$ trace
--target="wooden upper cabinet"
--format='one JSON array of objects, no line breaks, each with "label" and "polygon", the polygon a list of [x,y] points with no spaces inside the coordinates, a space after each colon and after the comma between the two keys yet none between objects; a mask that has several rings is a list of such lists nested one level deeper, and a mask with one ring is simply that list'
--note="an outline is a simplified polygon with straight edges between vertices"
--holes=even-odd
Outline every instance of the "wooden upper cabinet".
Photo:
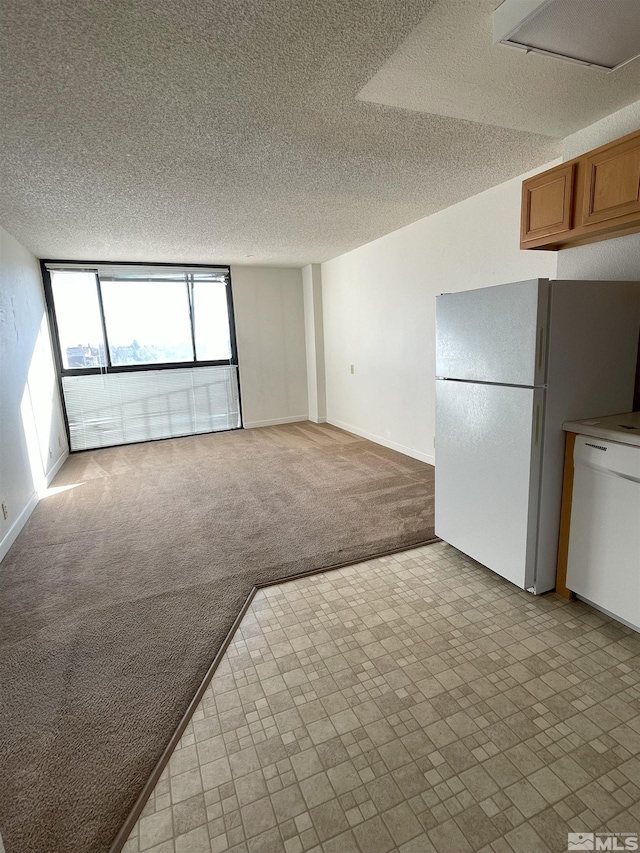
[{"label": "wooden upper cabinet", "polygon": [[523,181],[521,221],[521,248],[556,250],[632,233],[640,232],[640,130]]},{"label": "wooden upper cabinet", "polygon": [[572,202],[574,186],[574,163],[562,165],[534,177],[523,183],[521,231],[521,241],[533,240],[570,231],[572,224]]},{"label": "wooden upper cabinet", "polygon": [[587,225],[603,222],[631,214],[640,213],[640,138],[634,138],[621,143],[616,143],[585,156],[585,161],[582,224]]}]

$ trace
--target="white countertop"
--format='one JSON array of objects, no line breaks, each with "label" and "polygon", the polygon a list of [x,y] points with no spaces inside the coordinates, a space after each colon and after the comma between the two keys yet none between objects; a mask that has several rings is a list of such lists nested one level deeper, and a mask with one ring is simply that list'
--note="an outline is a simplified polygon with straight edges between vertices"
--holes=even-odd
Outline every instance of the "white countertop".
[{"label": "white countertop", "polygon": [[598,438],[611,440],[621,443],[640,446],[640,412],[633,412],[604,417],[598,417],[577,421],[565,421],[562,428],[568,432],[573,432]]}]

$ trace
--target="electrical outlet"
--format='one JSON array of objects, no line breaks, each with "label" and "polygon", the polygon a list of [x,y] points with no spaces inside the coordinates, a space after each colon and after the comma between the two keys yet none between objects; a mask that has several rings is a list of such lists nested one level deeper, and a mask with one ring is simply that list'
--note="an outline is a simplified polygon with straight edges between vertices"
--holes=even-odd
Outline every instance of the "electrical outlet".
[{"label": "electrical outlet", "polygon": [[4,520],[7,520],[8,516],[8,510],[6,505],[3,501],[2,505],[2,512]]},{"label": "electrical outlet", "polygon": [[350,373],[353,374],[355,373],[355,367],[352,363],[350,366]]},{"label": "electrical outlet", "polygon": [[53,453],[52,449],[49,450],[49,455],[50,459],[52,459]]},{"label": "electrical outlet", "polygon": [[62,444],[62,439],[59,435],[57,439],[58,447],[59,448],[61,449],[63,445]]}]

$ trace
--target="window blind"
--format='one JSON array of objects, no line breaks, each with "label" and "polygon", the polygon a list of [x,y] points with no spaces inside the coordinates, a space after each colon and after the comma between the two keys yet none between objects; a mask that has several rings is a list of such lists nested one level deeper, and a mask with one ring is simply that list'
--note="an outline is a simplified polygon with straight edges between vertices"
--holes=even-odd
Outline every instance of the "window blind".
[{"label": "window blind", "polygon": [[199,266],[194,267],[174,265],[155,265],[119,264],[115,263],[105,264],[94,264],[83,262],[62,262],[46,261],[44,265],[48,271],[79,271],[98,272],[101,278],[112,278],[149,279],[157,276],[173,278],[187,275],[193,275],[197,278],[201,276],[229,279],[229,267],[207,266],[203,267]]},{"label": "window blind", "polygon": [[241,427],[237,366],[232,365],[138,372],[62,376],[62,382],[70,436],[71,450],[76,451],[143,441],[233,429]]}]

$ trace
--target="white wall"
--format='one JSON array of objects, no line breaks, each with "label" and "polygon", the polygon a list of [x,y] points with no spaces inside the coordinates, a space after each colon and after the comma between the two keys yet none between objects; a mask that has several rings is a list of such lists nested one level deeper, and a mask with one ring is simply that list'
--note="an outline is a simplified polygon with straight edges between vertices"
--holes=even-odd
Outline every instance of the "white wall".
[{"label": "white wall", "polygon": [[[557,277],[563,279],[587,279],[640,280],[640,233],[560,251],[558,255],[558,270]],[[568,160],[607,143],[640,128],[640,101],[633,104],[566,138],[563,142],[563,159]]]},{"label": "white wall", "polygon": [[[509,181],[328,262],[322,264],[327,405],[327,421],[427,462],[434,462],[435,374],[435,297],[438,293],[462,290],[537,277],[556,278],[556,252],[520,251],[519,242],[521,182],[525,175]],[[554,161],[535,171],[542,171],[560,161]]]},{"label": "white wall", "polygon": [[9,234],[0,227],[0,500],[8,507],[8,519],[4,519],[0,512],[0,559],[4,556],[38,501],[38,497],[67,456],[67,442],[54,367],[45,309],[39,264],[34,257]]},{"label": "white wall", "polygon": [[302,275],[300,269],[232,266],[231,273],[234,304],[244,427],[253,427],[304,420],[308,417],[307,379]]}]

